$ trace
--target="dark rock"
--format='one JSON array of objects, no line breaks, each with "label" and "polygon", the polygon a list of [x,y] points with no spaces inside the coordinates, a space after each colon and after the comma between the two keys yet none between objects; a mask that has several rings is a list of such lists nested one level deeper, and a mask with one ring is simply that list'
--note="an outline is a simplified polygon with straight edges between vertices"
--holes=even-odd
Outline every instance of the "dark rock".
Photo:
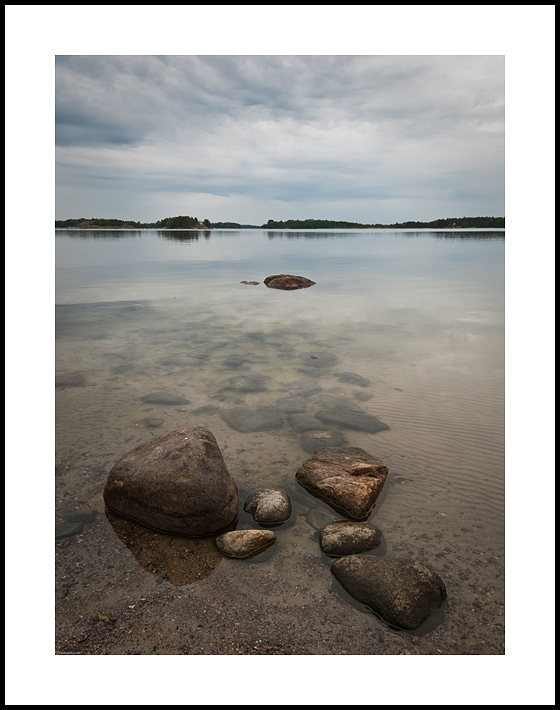
[{"label": "dark rock", "polygon": [[320,537],[320,546],[324,553],[330,556],[337,557],[357,554],[377,548],[381,544],[382,538],[382,532],[377,528],[371,528],[365,523],[346,521],[337,521],[326,526],[322,529]]},{"label": "dark rock", "polygon": [[332,423],[352,429],[374,433],[384,430],[389,430],[389,426],[381,421],[376,417],[372,415],[364,413],[352,412],[348,410],[323,409],[316,412],[315,416],[323,422]]},{"label": "dark rock", "polygon": [[96,511],[88,508],[84,508],[79,510],[73,511],[65,516],[65,521],[69,523],[82,522],[92,523],[96,519],[97,513]]},{"label": "dark rock", "polygon": [[339,447],[345,445],[345,439],[341,434],[329,431],[322,429],[324,430],[311,430],[301,434],[300,439],[300,444],[306,453],[312,453],[317,449],[323,447]]},{"label": "dark rock", "polygon": [[147,417],[137,422],[144,424],[145,427],[150,428],[158,428],[162,426],[165,420],[151,417]]},{"label": "dark rock", "polygon": [[240,530],[225,533],[216,538],[216,545],[222,554],[229,557],[241,559],[248,559],[262,552],[272,545],[276,541],[276,536],[274,532],[270,530]]},{"label": "dark rock", "polygon": [[234,522],[237,516],[237,489],[234,481],[227,469],[215,438],[208,429],[201,427],[183,427],[157,437],[137,447],[120,459],[110,471],[103,495],[106,506],[115,513],[152,529],[169,534],[190,537],[202,537],[220,533]]},{"label": "dark rock", "polygon": [[312,494],[325,501],[335,509],[343,511],[348,517],[358,520],[366,519],[380,494],[389,471],[382,462],[361,448],[353,447],[326,447],[317,450],[296,472],[296,480]]},{"label": "dark rock", "polygon": [[55,525],[55,539],[60,539],[72,536],[81,533],[83,529],[83,522],[65,522],[63,523],[59,523]]},{"label": "dark rock", "polygon": [[339,362],[338,357],[332,353],[324,352],[308,352],[300,353],[299,357],[301,361],[306,367],[321,368],[327,367],[335,364]]},{"label": "dark rock", "polygon": [[261,491],[250,493],[245,502],[243,509],[252,515],[254,520],[259,523],[272,525],[284,522],[290,518],[292,509],[290,498],[285,492],[271,489],[266,489]]},{"label": "dark rock", "polygon": [[339,381],[360,386],[365,387],[370,384],[370,380],[363,377],[357,374],[349,372],[345,372],[339,377]]},{"label": "dark rock", "polygon": [[264,283],[267,287],[276,289],[287,290],[293,290],[310,287],[316,283],[304,277],[300,276],[284,274],[270,275],[264,279]]},{"label": "dark rock", "polygon": [[226,410],[220,410],[220,416],[231,428],[239,432],[248,432],[263,431],[279,427],[283,425],[284,421],[282,417],[275,409],[264,407],[249,408],[247,407],[239,407]]},{"label": "dark rock", "polygon": [[80,386],[85,383],[85,378],[81,374],[77,373],[69,374],[60,375],[55,377],[55,387],[65,387]]},{"label": "dark rock", "polygon": [[323,428],[323,424],[322,421],[308,414],[290,414],[287,418],[287,422],[292,429],[297,432],[300,433],[311,430],[319,430]]},{"label": "dark rock", "polygon": [[245,280],[240,282],[241,284],[250,285],[259,285],[260,282],[256,281],[245,281]]},{"label": "dark rock", "polygon": [[293,396],[279,398],[277,401],[277,410],[288,413],[300,413],[304,412],[308,405],[307,400],[303,397]]},{"label": "dark rock", "polygon": [[184,404],[190,404],[189,400],[182,396],[177,394],[160,391],[159,392],[155,392],[145,396],[141,397],[141,401],[145,403],[161,404],[165,405]]},{"label": "dark rock", "polygon": [[224,386],[225,389],[232,389],[241,392],[248,392],[265,391],[266,387],[265,383],[269,381],[271,377],[260,375],[237,375],[228,379]]},{"label": "dark rock", "polygon": [[202,414],[219,414],[219,407],[216,405],[204,405],[194,410],[193,413],[197,415]]},{"label": "dark rock", "polygon": [[333,563],[331,571],[343,587],[353,598],[369,607],[386,621],[394,626],[409,630],[418,628],[445,599],[447,595],[444,583],[434,571],[421,562],[403,559],[369,556],[350,556],[341,558]]}]

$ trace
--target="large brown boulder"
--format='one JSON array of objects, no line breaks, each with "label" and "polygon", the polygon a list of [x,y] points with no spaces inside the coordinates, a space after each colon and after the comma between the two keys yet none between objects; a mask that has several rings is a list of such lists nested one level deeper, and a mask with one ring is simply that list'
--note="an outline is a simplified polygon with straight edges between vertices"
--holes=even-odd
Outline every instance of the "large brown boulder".
[{"label": "large brown boulder", "polygon": [[388,469],[383,462],[362,449],[355,447],[325,447],[317,449],[311,458],[304,462],[296,473],[296,480],[312,494],[326,502],[337,511],[341,511],[348,517],[358,520],[365,520],[371,511],[382,489],[388,473]]},{"label": "large brown boulder", "polygon": [[267,287],[284,290],[293,290],[310,287],[316,283],[304,277],[300,276],[285,274],[270,275],[264,279],[264,283]]},{"label": "large brown boulder", "polygon": [[135,448],[118,461],[110,471],[103,495],[106,506],[115,513],[161,532],[189,537],[200,537],[220,534],[236,521],[238,506],[237,487],[225,464],[216,440],[208,429],[201,427],[183,427],[157,437]]},{"label": "large brown boulder", "polygon": [[354,599],[367,606],[392,625],[409,630],[416,629],[424,623],[436,608],[440,607],[447,596],[445,585],[437,573],[421,562],[406,559],[354,555],[340,558],[332,564],[331,571],[343,587]]}]

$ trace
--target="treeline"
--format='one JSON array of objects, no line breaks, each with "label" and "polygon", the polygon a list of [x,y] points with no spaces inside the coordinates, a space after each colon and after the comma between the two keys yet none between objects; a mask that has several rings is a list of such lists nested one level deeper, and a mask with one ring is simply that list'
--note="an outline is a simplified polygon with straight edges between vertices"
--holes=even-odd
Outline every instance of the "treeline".
[{"label": "treeline", "polygon": [[262,225],[261,228],[270,229],[322,229],[345,228],[467,228],[505,228],[505,217],[464,217],[462,218],[454,218],[440,219],[429,222],[409,221],[401,223],[387,224],[376,223],[364,224],[354,222],[310,219],[304,220],[295,220],[277,221],[269,219],[267,223]]},{"label": "treeline", "polygon": [[146,226],[140,222],[126,221],[115,219],[100,219],[92,218],[90,219],[82,218],[77,219],[59,220],[55,220],[55,228],[78,228],[82,229],[93,228],[141,228]]},{"label": "treeline", "polygon": [[190,229],[200,227],[210,228],[211,224],[207,218],[201,223],[196,217],[184,216],[177,216],[166,218],[155,223],[155,228],[180,229]]}]

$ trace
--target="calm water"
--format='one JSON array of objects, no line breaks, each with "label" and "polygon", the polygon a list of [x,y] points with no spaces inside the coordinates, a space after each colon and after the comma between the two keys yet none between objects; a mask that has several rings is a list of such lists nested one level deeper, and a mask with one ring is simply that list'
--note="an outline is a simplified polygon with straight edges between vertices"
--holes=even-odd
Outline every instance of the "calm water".
[{"label": "calm water", "polygon": [[[239,433],[225,423],[218,410],[241,406],[272,406],[307,381],[322,390],[309,398],[308,413],[316,412],[324,395],[344,396],[391,427],[375,434],[334,427],[350,445],[364,448],[390,466],[383,499],[369,519],[384,531],[385,545],[377,554],[412,557],[432,566],[447,584],[449,599],[438,618],[418,632],[425,652],[470,654],[504,653],[504,232],[352,231],[270,232],[262,230],[194,232],[152,231],[56,231],[56,374],[80,373],[85,386],[56,389],[56,520],[61,523],[74,509],[97,508],[97,521],[85,524],[82,533],[57,543],[57,639],[65,644],[89,617],[91,641],[91,619],[115,615],[114,632],[127,611],[164,589],[175,596],[170,608],[201,597],[225,613],[227,603],[219,590],[250,588],[264,610],[283,609],[287,625],[300,607],[309,609],[300,644],[284,653],[349,653],[356,633],[385,636],[385,643],[355,653],[393,653],[387,639],[393,633],[384,623],[343,595],[329,571],[330,561],[321,554],[310,515],[315,510],[330,514],[327,506],[305,494],[295,483],[295,471],[309,456],[288,424],[267,432]],[[213,432],[239,489],[240,509],[249,490],[256,487],[282,488],[295,497],[293,518],[277,531],[278,541],[269,552],[246,563],[221,558],[209,540],[188,551],[188,542],[149,533],[134,525],[106,517],[100,496],[110,467],[128,450],[158,434],[185,425],[205,425]],[[201,647],[194,631],[178,630],[188,641],[170,640],[167,648],[136,641],[136,626],[114,651],[101,633],[95,653],[237,653],[226,623],[213,631],[216,650]],[[317,284],[291,293],[265,288],[263,278],[273,273],[299,273]],[[244,392],[230,388],[228,380],[236,375],[266,375],[266,391]],[[181,394],[191,402],[187,406],[144,404],[140,397],[160,390]],[[334,641],[329,605],[348,622],[347,632]],[[310,366],[309,353],[334,354],[336,363],[323,369]],[[339,380],[344,371],[370,380],[365,388]],[[137,620],[146,639],[153,627]],[[242,512],[240,526],[252,526]],[[242,280],[262,282],[257,286],[243,285]]]}]

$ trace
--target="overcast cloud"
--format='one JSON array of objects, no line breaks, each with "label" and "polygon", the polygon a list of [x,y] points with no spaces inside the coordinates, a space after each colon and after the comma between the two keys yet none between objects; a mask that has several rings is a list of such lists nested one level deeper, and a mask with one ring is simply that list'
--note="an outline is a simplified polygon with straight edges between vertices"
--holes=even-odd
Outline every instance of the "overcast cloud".
[{"label": "overcast cloud", "polygon": [[259,224],[271,219],[323,218],[373,223],[469,216],[504,216],[504,58],[500,56],[58,56],[56,63],[57,218],[106,217],[152,222],[167,216],[187,214],[203,219]]}]

